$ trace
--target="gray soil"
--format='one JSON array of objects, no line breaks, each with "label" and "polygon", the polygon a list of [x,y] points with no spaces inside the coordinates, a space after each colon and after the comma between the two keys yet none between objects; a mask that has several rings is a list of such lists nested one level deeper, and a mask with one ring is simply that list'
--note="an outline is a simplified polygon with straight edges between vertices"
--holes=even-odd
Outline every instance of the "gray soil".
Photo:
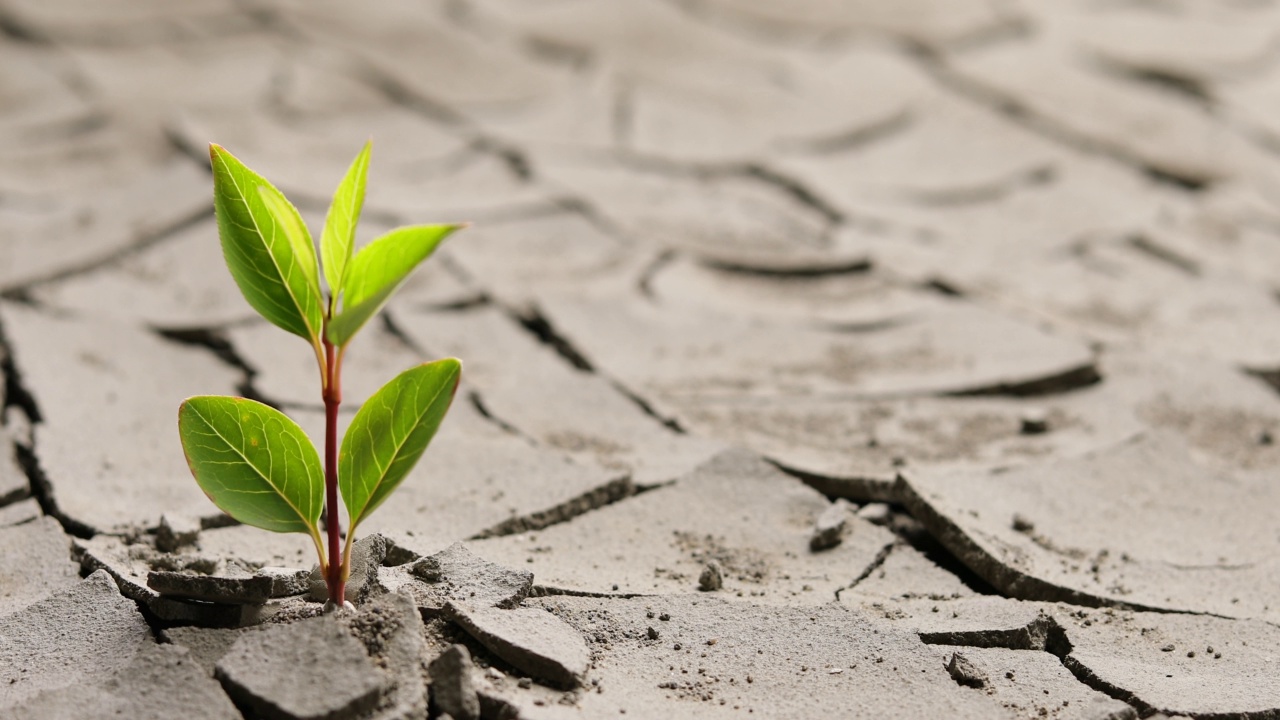
[{"label": "gray soil", "polygon": [[[387,720],[591,718],[1280,718],[1280,489],[1280,92],[1280,2],[1084,2],[1069,0],[719,0],[343,2],[0,0],[0,717]],[[306,344],[255,317],[223,266],[205,147],[217,141],[285,190],[318,236],[335,183],[368,137],[375,145],[359,244],[402,224],[472,221],[413,276],[346,354],[341,424],[388,379],[412,364],[451,354],[465,363],[457,401],[421,464],[360,529],[346,610],[323,614],[325,593],[309,538],[241,527],[214,507],[191,479],[173,424],[179,401],[195,394],[240,394],[279,406],[318,439],[325,420]]]}]

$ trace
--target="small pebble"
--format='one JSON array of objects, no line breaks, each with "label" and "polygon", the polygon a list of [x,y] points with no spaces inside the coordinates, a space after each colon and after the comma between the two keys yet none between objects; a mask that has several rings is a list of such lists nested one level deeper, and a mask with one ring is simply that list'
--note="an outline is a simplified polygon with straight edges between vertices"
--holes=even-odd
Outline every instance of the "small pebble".
[{"label": "small pebble", "polygon": [[951,657],[946,666],[946,670],[959,685],[978,688],[984,687],[988,681],[986,675],[969,661],[962,653],[955,652]]},{"label": "small pebble", "polygon": [[722,588],[723,584],[723,575],[719,563],[715,561],[710,561],[699,576],[699,590],[706,592],[716,591]]},{"label": "small pebble", "polygon": [[1029,409],[1023,412],[1020,418],[1020,430],[1022,434],[1027,435],[1041,434],[1048,431],[1049,425],[1047,413],[1042,409],[1037,408],[1035,409]]}]

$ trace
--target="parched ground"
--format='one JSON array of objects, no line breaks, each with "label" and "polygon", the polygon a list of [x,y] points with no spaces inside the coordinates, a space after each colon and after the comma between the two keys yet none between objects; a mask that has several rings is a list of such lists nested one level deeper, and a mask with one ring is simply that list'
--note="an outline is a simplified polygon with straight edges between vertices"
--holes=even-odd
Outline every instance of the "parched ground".
[{"label": "parched ground", "polygon": [[[0,716],[19,718],[717,718],[1280,718],[1280,3],[1273,0],[427,0],[363,3],[334,0],[0,0],[0,655]],[[205,146],[217,141],[284,189],[317,232],[334,186],[367,137],[375,143],[361,241],[401,224],[470,220],[355,342],[346,364],[344,419],[387,379],[419,360],[454,354],[465,362],[463,390],[422,464],[366,526],[352,612],[323,616],[309,597],[310,541],[234,525],[200,493],[184,462],[174,424],[178,402],[193,394],[244,394],[284,409],[317,437],[324,418],[310,349],[252,315],[221,261]]]}]

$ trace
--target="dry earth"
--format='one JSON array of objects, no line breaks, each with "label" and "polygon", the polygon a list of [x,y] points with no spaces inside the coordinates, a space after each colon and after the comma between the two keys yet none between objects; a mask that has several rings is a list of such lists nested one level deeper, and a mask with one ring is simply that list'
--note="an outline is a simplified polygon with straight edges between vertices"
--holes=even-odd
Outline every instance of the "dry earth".
[{"label": "dry earth", "polygon": [[[1280,718],[1280,1],[1264,0],[401,0],[364,4],[337,0],[0,0],[0,716],[12,718],[1000,718]],[[343,417],[404,366],[450,353],[465,360],[464,388],[434,445],[395,499],[369,521],[354,584],[359,611],[323,617],[313,591],[309,540],[237,526],[208,503],[187,473],[173,422],[179,400],[193,394],[238,393],[282,407],[313,433],[323,421],[309,349],[254,317],[221,264],[204,146],[216,140],[280,185],[318,228],[330,193],[360,143],[376,141],[362,241],[398,223],[471,220],[353,347]]]}]

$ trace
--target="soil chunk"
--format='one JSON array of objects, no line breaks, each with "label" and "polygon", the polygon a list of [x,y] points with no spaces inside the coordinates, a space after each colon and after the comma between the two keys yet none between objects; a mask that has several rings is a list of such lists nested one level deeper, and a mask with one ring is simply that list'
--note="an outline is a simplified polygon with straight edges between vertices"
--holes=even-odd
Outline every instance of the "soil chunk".
[{"label": "soil chunk", "polygon": [[832,548],[840,544],[848,522],[848,517],[851,504],[843,499],[838,499],[818,516],[809,544],[810,550],[814,552],[818,552]]},{"label": "soil chunk", "polygon": [[494,607],[511,608],[528,596],[532,589],[533,573],[514,569],[488,561],[474,554],[463,543],[455,543],[443,551],[391,568],[380,568],[378,581],[386,591],[405,591],[412,597],[422,611],[429,615],[438,615],[449,601],[457,601],[473,607]]},{"label": "soil chunk", "polygon": [[246,633],[236,641],[216,666],[216,675],[229,695],[240,705],[263,717],[273,720],[339,720],[355,717],[374,708],[384,687],[384,680],[370,662],[364,647],[332,617],[324,616]]},{"label": "soil chunk", "polygon": [[190,516],[171,513],[167,513],[161,516],[159,524],[156,530],[156,545],[159,550],[169,552],[182,548],[195,545],[199,537],[201,525],[198,519]]},{"label": "soil chunk", "polygon": [[186,649],[170,645],[146,645],[131,662],[99,684],[45,691],[17,709],[16,716],[29,720],[91,720],[104,717],[137,718],[181,718],[185,720],[239,720],[241,715],[219,685],[192,658]]},{"label": "soil chunk", "polygon": [[149,575],[154,571],[161,572],[183,571],[206,575],[225,572],[226,568],[219,561],[198,556],[162,554],[145,544],[128,545],[119,538],[101,535],[85,540],[75,539],[73,549],[80,562],[82,572],[104,570],[115,580],[124,596],[145,605],[149,611],[165,622],[176,624],[192,624],[207,627],[241,627],[259,622],[276,610],[260,604],[239,604],[224,602],[193,601],[161,595],[148,586]]},{"label": "soil chunk", "polygon": [[0,527],[0,617],[16,612],[58,590],[77,584],[79,580],[76,565],[70,558],[70,541],[56,520],[45,516],[33,522],[11,527]]},{"label": "soil chunk", "polygon": [[471,608],[452,603],[445,607],[445,613],[469,634],[499,657],[522,671],[560,687],[571,688],[581,683],[590,664],[590,651],[579,632],[546,610],[535,608],[518,608],[511,610]]},{"label": "soil chunk", "polygon": [[470,653],[464,645],[455,644],[431,662],[429,668],[432,679],[433,696],[437,707],[446,714],[458,720],[478,720],[480,713],[479,699],[472,681],[473,665]]},{"label": "soil chunk", "polygon": [[273,596],[274,583],[271,577],[252,575],[243,571],[227,576],[216,576],[167,571],[151,571],[147,578],[147,586],[164,596],[221,603],[261,605]]},{"label": "soil chunk", "polygon": [[85,579],[0,620],[0,716],[7,716],[5,709],[42,691],[61,689],[107,676],[130,662],[135,655],[152,642],[150,629],[133,602],[121,596],[114,581],[105,572],[98,572]]},{"label": "soil chunk", "polygon": [[186,648],[194,662],[201,666],[211,678],[214,674],[216,665],[246,630],[231,628],[206,628],[191,626],[183,626],[163,629],[159,636],[168,643]]},{"label": "soil chunk", "polygon": [[698,583],[699,590],[706,592],[710,592],[720,590],[723,586],[723,571],[719,563],[713,560],[706,565],[700,575]]},{"label": "soil chunk", "polygon": [[958,684],[969,687],[980,688],[984,687],[988,681],[987,675],[973,665],[961,652],[953,652],[946,666],[947,671]]},{"label": "soil chunk", "polygon": [[272,582],[271,591],[271,597],[275,598],[299,595],[309,592],[311,572],[307,570],[270,566],[266,566],[257,570],[256,575],[269,578]]},{"label": "soil chunk", "polygon": [[1150,432],[1109,448],[1075,458],[1055,460],[1007,470],[905,473],[900,486],[907,509],[954,555],[1002,593],[1018,598],[1089,605],[1105,604],[1278,621],[1280,614],[1273,592],[1280,569],[1275,553],[1273,508],[1280,498],[1273,472],[1225,468],[1192,451],[1185,439],[1171,433]]},{"label": "soil chunk", "polygon": [[424,625],[419,612],[411,598],[402,594],[392,594],[378,598],[361,607],[357,613],[338,614],[339,620],[347,626],[349,632],[363,643],[375,667],[385,676],[387,689],[383,694],[374,713],[361,720],[394,720],[424,718],[427,713],[427,688],[423,673],[423,664],[429,655]]}]

